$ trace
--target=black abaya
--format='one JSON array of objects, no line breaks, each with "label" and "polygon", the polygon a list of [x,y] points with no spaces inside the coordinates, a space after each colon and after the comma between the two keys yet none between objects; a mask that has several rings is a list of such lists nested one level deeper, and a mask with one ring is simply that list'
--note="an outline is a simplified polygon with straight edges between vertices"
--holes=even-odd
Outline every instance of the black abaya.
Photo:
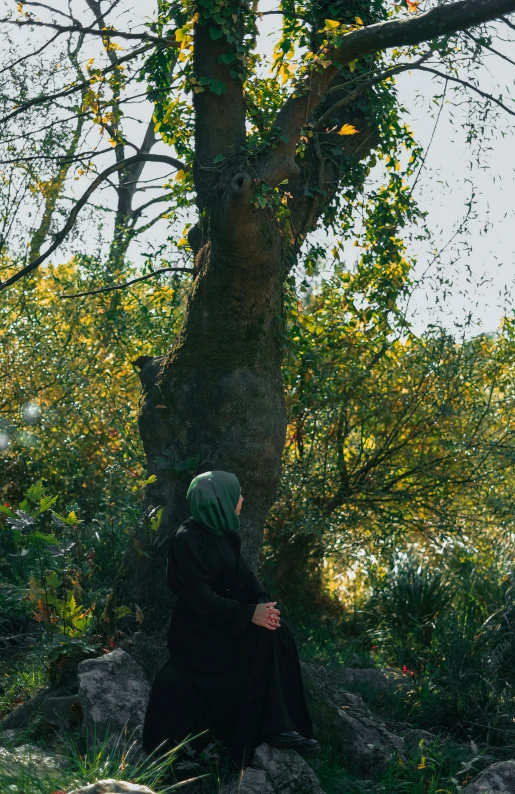
[{"label": "black abaya", "polygon": [[213,535],[189,518],[172,537],[168,563],[168,585],[179,598],[174,605],[168,637],[170,659],[158,673],[154,681],[145,719],[143,741],[145,750],[149,753],[164,742],[171,746],[206,730],[230,749],[231,757],[241,766],[251,759],[253,750],[265,737],[294,729],[308,738],[312,738],[312,726],[305,700],[300,667],[294,637],[284,620],[275,632],[251,623],[256,603],[271,600],[240,554],[240,542],[237,534],[228,531],[223,537]]}]

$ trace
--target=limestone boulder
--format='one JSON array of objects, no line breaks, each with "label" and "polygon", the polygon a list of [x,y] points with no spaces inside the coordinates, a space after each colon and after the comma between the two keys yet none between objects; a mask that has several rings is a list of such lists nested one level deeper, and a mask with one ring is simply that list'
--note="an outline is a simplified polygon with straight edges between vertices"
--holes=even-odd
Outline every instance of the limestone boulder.
[{"label": "limestone boulder", "polygon": [[53,697],[49,696],[42,702],[41,709],[42,718],[49,724],[55,727],[68,730],[74,727],[82,719],[82,713],[78,695],[69,695],[71,696]]},{"label": "limestone boulder", "polygon": [[24,773],[29,776],[35,776],[48,775],[52,773],[60,773],[67,765],[67,761],[64,757],[50,753],[32,744],[26,744],[10,749],[0,746],[0,769],[3,776],[12,776],[15,778],[22,773]]},{"label": "limestone boulder", "polygon": [[150,694],[150,685],[146,674],[137,662],[127,653],[121,649],[117,649],[101,657],[82,661],[78,667],[79,690],[78,697],[83,718],[83,730],[87,734],[101,739],[110,733],[118,733],[126,727],[128,736],[139,736]]},{"label": "limestone boulder", "polygon": [[144,785],[140,785],[128,782],[111,779],[104,779],[74,790],[69,794],[154,794],[154,791]]},{"label": "limestone boulder", "polygon": [[393,693],[399,693],[403,694],[413,689],[413,679],[401,671],[394,668],[357,668],[343,667],[329,672],[329,680],[339,688],[354,690],[364,688],[370,691],[386,695]]},{"label": "limestone boulder", "polygon": [[471,783],[462,790],[462,794],[515,794],[515,760],[509,760],[492,764],[488,767]]},{"label": "limestone boulder", "polygon": [[377,774],[397,755],[404,759],[404,740],[390,730],[380,719],[373,716],[359,695],[335,690],[330,686],[325,668],[303,663],[302,667],[307,699],[313,721],[316,738],[343,758],[346,765],[360,774],[366,776]]},{"label": "limestone boulder", "polygon": [[224,785],[221,794],[323,794],[318,778],[303,758],[292,749],[276,749],[265,743],[260,745],[255,751],[254,758],[252,764],[244,770],[242,776]]}]

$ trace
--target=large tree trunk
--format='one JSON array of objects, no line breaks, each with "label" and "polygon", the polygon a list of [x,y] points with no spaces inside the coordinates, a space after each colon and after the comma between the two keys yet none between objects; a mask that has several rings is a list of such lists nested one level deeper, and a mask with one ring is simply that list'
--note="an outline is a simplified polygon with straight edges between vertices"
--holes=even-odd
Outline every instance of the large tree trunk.
[{"label": "large tree trunk", "polygon": [[147,504],[165,505],[160,527],[156,534],[144,526],[132,540],[116,589],[116,604],[139,605],[145,615],[145,630],[150,633],[167,621],[170,601],[166,593],[166,547],[169,534],[187,516],[186,489],[194,473],[214,469],[234,471],[241,483],[244,502],[241,519],[244,552],[252,565],[257,563],[265,518],[273,501],[279,477],[286,424],[281,368],[282,349],[284,345],[282,318],[282,240],[274,216],[254,208],[250,201],[251,179],[247,173],[238,173],[219,188],[207,214],[210,219],[208,228],[196,230],[204,241],[195,259],[198,271],[189,299],[187,317],[170,353],[165,358],[140,358],[142,387],[139,424],[150,471],[158,480],[148,487]]},{"label": "large tree trunk", "polygon": [[[341,107],[331,115],[331,126],[359,119],[360,133],[344,144],[340,161],[323,162],[328,145],[343,144],[336,132],[321,148],[317,135],[303,160],[296,164],[293,151],[250,161],[245,154],[245,104],[240,80],[230,75],[222,57],[232,49],[223,37],[213,42],[208,27],[198,24],[195,33],[195,73],[225,82],[226,90],[222,97],[208,91],[194,95],[196,160],[194,173],[200,221],[188,235],[195,255],[196,274],[185,321],[170,353],[162,358],[139,358],[143,391],[140,406],[139,426],[147,457],[149,473],[158,476],[147,492],[147,507],[164,505],[161,524],[156,533],[144,526],[133,536],[113,595],[112,604],[141,607],[145,631],[151,635],[169,622],[170,596],[166,588],[166,554],[169,534],[187,517],[186,489],[194,473],[213,469],[232,470],[240,480],[245,501],[241,515],[243,551],[251,565],[257,566],[265,520],[274,498],[279,479],[286,424],[281,365],[285,340],[282,305],[283,283],[298,254],[307,233],[312,230],[332,199],[345,170],[344,157],[363,158],[376,142],[373,121],[366,119],[362,107]],[[281,228],[273,204],[261,209],[255,206],[252,193],[263,184],[274,185],[288,177],[290,219],[295,241],[294,246]],[[213,166],[222,154],[224,165]],[[314,184],[322,193],[305,189]],[[319,115],[327,110],[327,103],[320,106]]]}]

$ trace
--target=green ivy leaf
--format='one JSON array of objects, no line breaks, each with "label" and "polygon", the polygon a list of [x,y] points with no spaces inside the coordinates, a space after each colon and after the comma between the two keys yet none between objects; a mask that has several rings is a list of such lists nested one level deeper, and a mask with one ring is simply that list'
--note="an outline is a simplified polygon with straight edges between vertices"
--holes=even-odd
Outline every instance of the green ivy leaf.
[{"label": "green ivy leaf", "polygon": [[224,94],[226,90],[226,86],[223,82],[218,80],[212,79],[209,86],[211,91],[216,94],[220,95]]},{"label": "green ivy leaf", "polygon": [[221,29],[217,27],[211,27],[209,30],[210,35],[213,40],[217,40],[218,39],[223,35]]}]

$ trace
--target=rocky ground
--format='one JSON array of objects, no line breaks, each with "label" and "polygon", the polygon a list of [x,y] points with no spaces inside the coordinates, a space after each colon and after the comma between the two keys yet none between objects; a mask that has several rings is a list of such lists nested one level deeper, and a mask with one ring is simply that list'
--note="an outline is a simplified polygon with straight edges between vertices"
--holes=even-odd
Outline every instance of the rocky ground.
[{"label": "rocky ground", "polygon": [[[69,794],[112,794],[126,792],[150,794],[149,779],[155,781],[156,790],[163,791],[162,771],[144,779],[143,769],[148,762],[140,746],[141,725],[150,689],[149,679],[161,660],[157,654],[149,655],[145,636],[133,638],[127,645],[97,658],[81,660],[78,666],[8,714],[0,723],[0,787],[20,794],[26,790],[32,794],[34,787],[19,785],[19,780],[41,780],[41,794],[65,791]],[[408,692],[412,684],[410,678],[395,670],[344,668],[329,670],[320,665],[303,663],[306,690],[317,736],[341,767],[351,769],[357,780],[370,781],[371,789],[396,794],[395,788],[379,787],[373,782],[392,764],[403,765],[418,752],[421,757],[434,738],[430,732],[413,729],[409,724],[382,719],[373,713],[356,690],[365,688],[378,696]],[[253,764],[238,776],[225,773],[215,781],[213,775],[182,786],[182,790],[192,794],[216,790],[224,794],[325,794],[314,768],[292,750],[277,750],[263,743],[256,751]],[[455,781],[454,791],[464,794],[515,794],[515,759],[491,763],[478,775],[474,775],[474,764],[469,761],[468,774]],[[95,742],[102,758],[122,758],[113,775],[106,774],[113,768],[107,762],[88,773],[98,779],[80,787],[63,781],[70,781],[69,738],[75,736]],[[24,733],[37,713],[40,739],[47,734],[54,738],[43,746],[24,740]],[[198,776],[199,768],[193,760],[190,773],[186,762],[178,764],[191,777]],[[120,780],[125,768],[132,782]],[[351,794],[344,788],[336,789],[342,794]],[[433,794],[428,787],[421,794]]]}]

